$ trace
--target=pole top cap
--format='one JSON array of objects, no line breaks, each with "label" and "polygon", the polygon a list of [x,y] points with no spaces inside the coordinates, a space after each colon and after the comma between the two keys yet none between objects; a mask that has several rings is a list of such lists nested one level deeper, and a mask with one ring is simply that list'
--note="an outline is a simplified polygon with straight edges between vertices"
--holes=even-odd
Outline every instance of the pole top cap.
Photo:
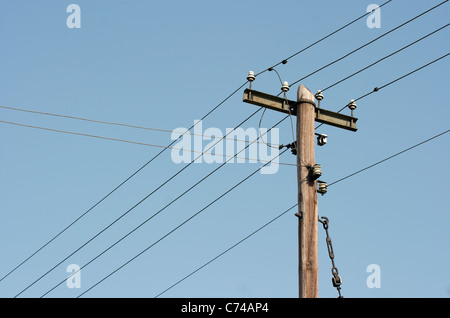
[{"label": "pole top cap", "polygon": [[311,103],[312,104],[314,104],[314,96],[311,91],[302,84],[300,84],[298,88],[297,95],[297,99],[298,101],[302,100],[303,101],[307,101]]}]

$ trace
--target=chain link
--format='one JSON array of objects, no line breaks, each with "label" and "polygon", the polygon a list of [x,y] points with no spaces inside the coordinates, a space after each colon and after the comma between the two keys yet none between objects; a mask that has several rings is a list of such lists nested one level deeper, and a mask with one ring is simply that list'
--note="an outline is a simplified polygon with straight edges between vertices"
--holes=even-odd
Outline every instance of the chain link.
[{"label": "chain link", "polygon": [[331,259],[332,267],[331,271],[333,276],[332,281],[333,287],[337,288],[337,289],[339,296],[338,298],[344,298],[341,294],[341,288],[342,280],[339,274],[337,267],[335,266],[334,259],[334,253],[331,239],[328,232],[329,222],[328,218],[326,217],[321,217],[318,221],[323,224],[322,225],[326,232],[326,240],[329,257]]}]

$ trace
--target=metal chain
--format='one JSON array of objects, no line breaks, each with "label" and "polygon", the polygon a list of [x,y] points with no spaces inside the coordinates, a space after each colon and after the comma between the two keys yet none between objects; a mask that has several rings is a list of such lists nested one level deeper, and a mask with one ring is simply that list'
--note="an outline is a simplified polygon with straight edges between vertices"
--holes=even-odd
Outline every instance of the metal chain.
[{"label": "metal chain", "polygon": [[323,226],[326,232],[326,240],[328,252],[330,259],[331,259],[332,267],[331,271],[333,276],[332,279],[332,283],[335,288],[336,286],[339,296],[338,298],[344,298],[341,294],[341,288],[342,280],[340,276],[339,275],[337,267],[335,266],[334,259],[334,255],[332,243],[331,239],[328,232],[329,222],[328,218],[326,217],[322,217],[320,218],[324,220],[318,220]]}]

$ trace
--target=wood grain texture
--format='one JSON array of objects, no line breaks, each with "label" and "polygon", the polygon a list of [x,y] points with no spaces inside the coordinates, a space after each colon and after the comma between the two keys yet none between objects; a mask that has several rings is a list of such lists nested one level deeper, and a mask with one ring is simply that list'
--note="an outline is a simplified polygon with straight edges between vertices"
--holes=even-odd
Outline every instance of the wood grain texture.
[{"label": "wood grain texture", "polygon": [[[297,165],[298,178],[299,226],[299,298],[318,298],[318,214],[316,181],[310,178],[308,167],[312,167],[315,163],[315,108],[313,104],[303,102],[298,105],[297,110]],[[314,103],[314,96],[304,85],[299,85],[297,97],[297,101],[304,100],[309,101]]]}]

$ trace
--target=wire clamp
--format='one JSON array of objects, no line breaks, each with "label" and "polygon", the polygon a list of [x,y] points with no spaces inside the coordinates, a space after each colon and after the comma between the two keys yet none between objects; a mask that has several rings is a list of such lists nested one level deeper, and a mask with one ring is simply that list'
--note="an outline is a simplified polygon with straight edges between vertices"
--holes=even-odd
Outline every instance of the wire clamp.
[{"label": "wire clamp", "polygon": [[281,145],[280,148],[281,149],[283,147],[287,147],[285,148],[291,149],[291,151],[293,155],[297,155],[296,142],[297,144],[296,140],[295,142],[293,142],[289,144],[285,145]]}]

